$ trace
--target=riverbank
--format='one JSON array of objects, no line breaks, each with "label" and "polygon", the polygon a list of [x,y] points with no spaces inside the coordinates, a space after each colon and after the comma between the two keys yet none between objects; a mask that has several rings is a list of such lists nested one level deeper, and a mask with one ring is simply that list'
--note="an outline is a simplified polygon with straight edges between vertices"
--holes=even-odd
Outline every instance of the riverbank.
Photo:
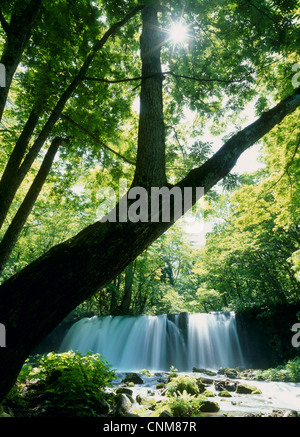
[{"label": "riverbank", "polygon": [[[106,384],[101,391],[101,397],[97,396],[97,381],[93,382],[94,386],[90,392],[86,391],[81,398],[82,406],[74,410],[71,404],[77,394],[67,390],[63,398],[58,405],[53,400],[60,390],[62,385],[66,384],[71,374],[71,369],[62,370],[54,369],[49,378],[43,380],[39,377],[28,379],[23,383],[22,390],[17,396],[10,396],[2,407],[0,417],[86,417],[93,416],[106,418],[121,417],[142,417],[147,418],[170,417],[300,417],[300,382],[287,381],[293,376],[287,371],[291,364],[287,365],[281,368],[262,371],[258,370],[222,369],[215,371],[208,369],[199,369],[195,368],[189,373],[177,372],[175,368],[168,372],[143,370],[134,372],[116,372],[110,384]],[[283,377],[285,381],[279,381],[279,374]],[[35,367],[31,371],[38,375]],[[91,396],[96,398],[91,404]],[[276,380],[265,380],[272,377]],[[299,363],[295,359],[294,366]]]}]

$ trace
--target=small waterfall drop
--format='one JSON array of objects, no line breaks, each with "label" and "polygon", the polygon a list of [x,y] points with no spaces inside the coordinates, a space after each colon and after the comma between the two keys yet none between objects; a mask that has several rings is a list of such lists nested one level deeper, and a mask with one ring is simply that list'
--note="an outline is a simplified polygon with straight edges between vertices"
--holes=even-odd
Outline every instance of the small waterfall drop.
[{"label": "small waterfall drop", "polygon": [[217,369],[221,367],[235,367],[244,365],[243,355],[240,346],[234,313],[222,312],[218,313],[198,314],[181,313],[176,315],[169,315],[151,316],[145,315],[133,317],[129,316],[109,316],[84,318],[74,324],[67,333],[60,347],[61,351],[75,350],[85,353],[89,351],[101,354],[117,371],[129,371],[145,369],[152,370],[169,370],[172,365],[180,371],[191,371],[193,367],[212,369]]}]

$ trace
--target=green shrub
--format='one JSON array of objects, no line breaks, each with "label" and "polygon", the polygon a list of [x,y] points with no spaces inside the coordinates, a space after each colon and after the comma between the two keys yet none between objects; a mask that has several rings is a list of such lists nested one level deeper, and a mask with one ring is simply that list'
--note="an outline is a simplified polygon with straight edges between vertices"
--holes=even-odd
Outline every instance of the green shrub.
[{"label": "green shrub", "polygon": [[43,401],[43,408],[49,412],[54,411],[59,414],[75,416],[96,416],[104,404],[104,388],[110,385],[110,382],[115,378],[115,374],[111,369],[110,365],[98,354],[87,353],[85,356],[78,352],[69,351],[65,353],[52,353],[39,357],[33,366],[29,362],[25,363],[20,374],[16,385],[9,395],[6,401],[11,402],[30,405],[35,397]]},{"label": "green shrub", "polygon": [[265,370],[255,372],[255,376],[257,379],[260,378],[266,380],[273,381],[296,382],[300,382],[300,356],[290,360],[284,365],[277,366],[276,368],[272,368]]},{"label": "green shrub", "polygon": [[300,382],[300,357],[298,357],[292,360],[289,360],[287,364],[286,365],[287,370],[290,372],[291,377],[291,381],[298,382]]}]

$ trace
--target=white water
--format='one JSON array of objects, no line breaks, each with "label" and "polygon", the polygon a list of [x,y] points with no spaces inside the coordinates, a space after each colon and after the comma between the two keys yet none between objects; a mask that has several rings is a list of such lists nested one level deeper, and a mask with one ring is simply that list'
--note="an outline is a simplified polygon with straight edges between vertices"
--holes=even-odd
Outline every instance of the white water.
[{"label": "white water", "polygon": [[113,316],[85,318],[74,324],[65,337],[60,348],[62,351],[77,350],[83,353],[90,351],[101,354],[117,371],[129,371],[145,369],[152,370],[169,370],[172,365],[180,371],[191,371],[193,367],[212,369],[217,369],[221,367],[233,367],[245,365],[238,337],[234,313],[211,313],[209,314],[190,314],[186,316],[188,321],[186,329],[180,329],[182,322],[180,315],[172,316],[173,322],[167,315],[155,316],[140,316],[136,317],[122,316],[111,317]]},{"label": "white water", "polygon": [[[165,315],[130,317],[121,316],[115,317],[110,316],[85,318],[74,324],[66,335],[61,346],[60,351],[77,350],[83,353],[90,351],[101,354],[117,371],[120,377],[114,384],[120,384],[126,371],[139,371],[144,369],[154,372],[150,378],[141,374],[144,384],[135,386],[136,393],[147,394],[149,389],[154,392],[156,397],[160,398],[159,392],[155,390],[157,380],[162,378],[163,373],[154,373],[158,371],[170,370],[171,364],[181,372],[190,373],[194,367],[216,370],[221,367],[235,367],[244,365],[243,355],[240,346],[234,313],[213,313],[209,314],[190,314],[183,318],[179,315],[169,317]],[[240,381],[258,387],[263,394],[245,395],[233,393],[231,398],[220,398],[213,384],[207,388],[217,395],[212,399],[220,404],[220,412],[216,415],[221,415],[225,413],[237,416],[242,416],[248,413],[269,413],[276,409],[292,409],[300,412],[300,383],[293,383],[258,381]],[[223,375],[218,375],[208,378],[217,379],[222,379]]]}]

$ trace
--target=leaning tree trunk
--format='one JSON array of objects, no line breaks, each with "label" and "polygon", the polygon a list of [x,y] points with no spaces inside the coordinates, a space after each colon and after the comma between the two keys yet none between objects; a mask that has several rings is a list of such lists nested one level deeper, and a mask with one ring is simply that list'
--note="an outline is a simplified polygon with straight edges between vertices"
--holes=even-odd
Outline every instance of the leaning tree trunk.
[{"label": "leaning tree trunk", "polygon": [[[119,274],[143,251],[173,224],[173,220],[167,221],[149,222],[97,222],[83,230],[78,235],[55,247],[4,283],[0,288],[0,320],[6,327],[7,337],[6,348],[0,348],[0,402],[12,386],[25,359],[30,353],[76,306],[111,282]],[[251,146],[290,113],[300,106],[300,90],[298,89],[294,94],[263,115],[255,122],[233,137],[211,158],[202,166],[191,171],[177,186],[181,188],[188,187],[204,187],[205,193],[227,174],[234,166],[241,153]],[[143,12],[143,32],[150,31],[149,20],[155,20],[154,8],[148,5]],[[147,132],[151,135],[154,128],[154,118],[144,116],[143,120],[144,126],[140,124],[140,131]],[[159,147],[156,143],[152,157],[151,148],[147,152],[155,170],[160,156]],[[140,159],[137,169],[138,174],[146,175],[139,167],[146,166],[151,173],[151,166]],[[154,110],[150,101],[143,108],[150,113]],[[157,128],[159,132],[164,120],[156,117]],[[145,133],[143,147],[150,143]],[[160,183],[163,172],[161,170],[157,178]],[[143,175],[142,180],[147,187],[147,181]],[[147,122],[151,123],[152,129],[148,128]],[[142,87],[146,86],[146,80],[143,80]],[[152,173],[150,178],[155,181]],[[147,94],[151,101],[151,94]],[[156,106],[158,102],[152,102]]]}]

